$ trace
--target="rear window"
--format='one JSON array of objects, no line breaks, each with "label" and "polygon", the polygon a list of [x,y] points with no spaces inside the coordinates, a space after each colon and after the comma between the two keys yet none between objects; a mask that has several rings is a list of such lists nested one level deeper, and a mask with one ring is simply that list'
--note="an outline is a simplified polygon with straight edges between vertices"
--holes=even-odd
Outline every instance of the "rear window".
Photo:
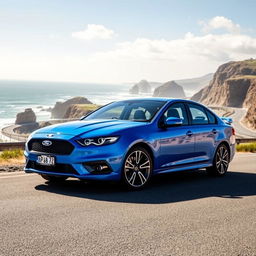
[{"label": "rear window", "polygon": [[209,124],[216,124],[216,119],[215,115],[210,112],[211,111],[206,110],[207,116],[208,116]]},{"label": "rear window", "polygon": [[192,124],[198,124],[196,125],[204,124],[208,124],[208,118],[207,116],[204,108],[198,105],[194,104],[188,104],[192,119]]}]

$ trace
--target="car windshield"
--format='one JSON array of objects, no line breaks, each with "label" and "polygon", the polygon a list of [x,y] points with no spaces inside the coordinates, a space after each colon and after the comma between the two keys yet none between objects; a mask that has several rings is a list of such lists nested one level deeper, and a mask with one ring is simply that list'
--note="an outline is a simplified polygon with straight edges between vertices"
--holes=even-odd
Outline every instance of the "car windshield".
[{"label": "car windshield", "polygon": [[142,100],[141,101],[137,100],[135,101],[126,101],[116,102],[109,104],[90,114],[86,117],[85,116],[84,120],[99,119],[112,119],[125,120],[141,122],[145,122],[150,121],[166,102],[164,101]]}]

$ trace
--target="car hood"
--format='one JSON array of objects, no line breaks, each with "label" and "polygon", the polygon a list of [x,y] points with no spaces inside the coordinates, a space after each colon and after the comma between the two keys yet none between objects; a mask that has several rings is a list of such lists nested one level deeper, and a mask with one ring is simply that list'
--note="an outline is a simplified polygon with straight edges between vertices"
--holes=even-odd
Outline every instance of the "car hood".
[{"label": "car hood", "polygon": [[84,136],[86,137],[91,136],[100,136],[112,134],[124,129],[131,127],[143,126],[149,124],[144,122],[136,122],[124,120],[81,120],[79,121],[75,121],[69,122],[48,126],[44,128],[38,130],[33,134],[52,134],[52,136],[57,135],[61,135]]}]

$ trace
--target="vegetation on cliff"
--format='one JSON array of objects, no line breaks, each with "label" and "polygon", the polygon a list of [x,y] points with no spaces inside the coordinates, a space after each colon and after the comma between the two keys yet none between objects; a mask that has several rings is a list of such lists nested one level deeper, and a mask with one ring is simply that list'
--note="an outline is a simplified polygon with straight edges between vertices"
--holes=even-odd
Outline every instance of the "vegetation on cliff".
[{"label": "vegetation on cliff", "polygon": [[64,118],[65,114],[67,110],[71,105],[78,104],[93,104],[87,98],[83,97],[75,97],[63,102],[56,102],[55,106],[54,107],[51,112],[52,114],[52,118],[60,118],[60,119]]},{"label": "vegetation on cliff", "polygon": [[76,104],[69,106],[64,116],[64,118],[71,119],[82,118],[80,117],[84,116],[97,109],[101,106],[100,105],[92,104]]}]

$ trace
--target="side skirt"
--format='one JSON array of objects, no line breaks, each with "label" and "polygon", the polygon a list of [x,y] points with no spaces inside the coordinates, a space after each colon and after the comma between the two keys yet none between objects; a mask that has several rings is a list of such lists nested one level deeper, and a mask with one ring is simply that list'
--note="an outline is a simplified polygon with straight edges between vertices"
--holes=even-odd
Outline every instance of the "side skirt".
[{"label": "side skirt", "polygon": [[209,163],[198,163],[196,164],[190,165],[186,165],[180,166],[169,168],[161,169],[157,169],[153,171],[153,174],[164,173],[174,172],[178,171],[191,170],[199,169],[209,167],[213,165]]}]

